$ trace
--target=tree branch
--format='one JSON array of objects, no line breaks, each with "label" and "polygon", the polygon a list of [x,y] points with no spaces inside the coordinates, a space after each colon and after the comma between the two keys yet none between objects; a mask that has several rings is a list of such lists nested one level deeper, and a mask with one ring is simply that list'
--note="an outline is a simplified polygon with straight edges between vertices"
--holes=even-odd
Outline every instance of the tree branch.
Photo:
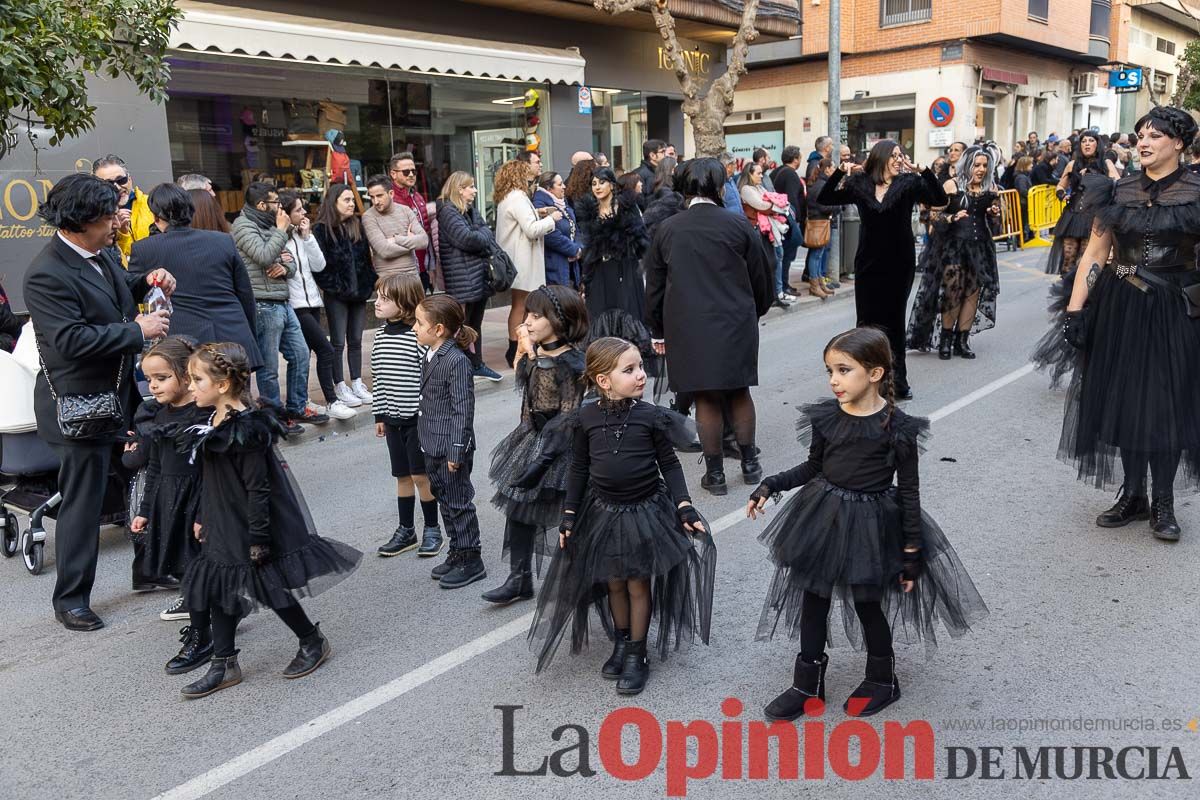
[{"label": "tree branch", "polygon": [[746,60],[749,44],[759,37],[755,22],[759,0],[746,0],[743,10],[742,21],[730,47],[730,61],[724,74],[714,83],[711,91],[717,91],[732,104],[734,91],[741,76],[747,72]]}]

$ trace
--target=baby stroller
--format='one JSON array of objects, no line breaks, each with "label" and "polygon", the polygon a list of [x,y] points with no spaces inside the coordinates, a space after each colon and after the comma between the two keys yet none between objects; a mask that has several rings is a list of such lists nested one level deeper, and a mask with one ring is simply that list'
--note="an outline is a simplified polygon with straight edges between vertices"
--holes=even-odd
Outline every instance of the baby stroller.
[{"label": "baby stroller", "polygon": [[[47,444],[38,437],[33,401],[37,361],[34,353],[32,370],[28,367],[29,359],[21,356],[22,344],[27,341],[32,349],[32,330],[28,324],[18,342],[18,352],[14,355],[0,350],[0,387],[5,387],[0,399],[0,554],[10,559],[20,552],[27,570],[35,576],[43,571],[46,534],[44,523],[46,517],[54,518],[62,497],[57,490],[58,458]],[[125,525],[127,521],[125,481],[111,473],[100,524]],[[23,532],[19,526],[18,515],[28,515],[28,526]]]}]

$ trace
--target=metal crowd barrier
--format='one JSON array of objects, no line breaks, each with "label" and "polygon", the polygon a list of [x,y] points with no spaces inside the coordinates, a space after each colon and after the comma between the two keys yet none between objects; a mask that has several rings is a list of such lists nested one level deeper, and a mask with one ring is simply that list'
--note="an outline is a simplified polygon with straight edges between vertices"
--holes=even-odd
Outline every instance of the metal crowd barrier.
[{"label": "metal crowd barrier", "polygon": [[1027,200],[1029,219],[1029,226],[1033,233],[1033,238],[1026,242],[1024,246],[1035,247],[1051,247],[1051,242],[1041,234],[1044,229],[1052,229],[1057,223],[1066,204],[1055,196],[1056,185],[1039,185],[1031,188],[1028,193]]},{"label": "metal crowd barrier", "polygon": [[1000,221],[1002,230],[992,237],[994,241],[1006,240],[1010,242],[1010,250],[1012,240],[1015,236],[1019,243],[1018,247],[1025,247],[1024,228],[1022,219],[1019,194],[1016,189],[1000,191],[998,201],[1001,212]]}]

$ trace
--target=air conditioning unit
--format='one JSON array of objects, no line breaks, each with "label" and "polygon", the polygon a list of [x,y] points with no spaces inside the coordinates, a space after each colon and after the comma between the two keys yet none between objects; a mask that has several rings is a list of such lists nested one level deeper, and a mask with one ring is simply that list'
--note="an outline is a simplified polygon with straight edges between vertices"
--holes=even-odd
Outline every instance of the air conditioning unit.
[{"label": "air conditioning unit", "polygon": [[1098,83],[1098,74],[1093,72],[1072,76],[1072,96],[1083,96],[1095,94]]}]

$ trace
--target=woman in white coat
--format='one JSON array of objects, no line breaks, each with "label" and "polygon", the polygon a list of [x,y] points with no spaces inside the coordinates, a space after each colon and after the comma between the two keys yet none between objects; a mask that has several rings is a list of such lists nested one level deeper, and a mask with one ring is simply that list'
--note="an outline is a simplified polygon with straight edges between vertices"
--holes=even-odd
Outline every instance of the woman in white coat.
[{"label": "woman in white coat", "polygon": [[524,321],[526,295],[545,284],[544,237],[555,229],[555,224],[563,215],[554,207],[536,209],[531,201],[529,167],[525,162],[513,160],[502,165],[496,174],[494,196],[496,204],[496,240],[510,257],[517,269],[517,277],[512,286],[512,296],[508,322],[508,346],[505,361],[512,367],[517,347],[517,329]]}]

